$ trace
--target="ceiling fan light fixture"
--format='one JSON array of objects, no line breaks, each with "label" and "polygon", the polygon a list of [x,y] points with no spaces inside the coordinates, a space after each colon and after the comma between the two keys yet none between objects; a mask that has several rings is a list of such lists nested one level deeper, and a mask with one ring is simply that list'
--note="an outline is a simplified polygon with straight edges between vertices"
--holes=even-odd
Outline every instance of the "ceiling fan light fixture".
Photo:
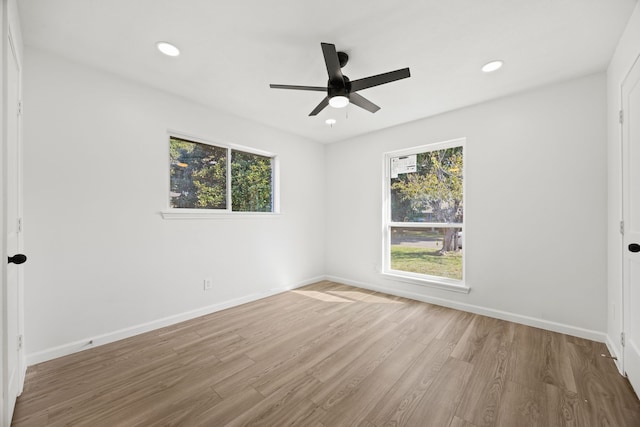
[{"label": "ceiling fan light fixture", "polygon": [[496,71],[502,67],[504,63],[503,61],[499,60],[495,60],[485,64],[482,68],[482,72],[488,73]]},{"label": "ceiling fan light fixture", "polygon": [[170,43],[162,41],[160,41],[155,44],[160,52],[168,56],[176,57],[180,54],[180,50],[174,45]]},{"label": "ceiling fan light fixture", "polygon": [[330,126],[334,125],[336,123],[336,119],[330,118],[326,120],[325,123]]},{"label": "ceiling fan light fixture", "polygon": [[337,95],[329,99],[329,105],[333,107],[334,108],[342,108],[346,107],[349,103],[349,99],[347,96]]}]

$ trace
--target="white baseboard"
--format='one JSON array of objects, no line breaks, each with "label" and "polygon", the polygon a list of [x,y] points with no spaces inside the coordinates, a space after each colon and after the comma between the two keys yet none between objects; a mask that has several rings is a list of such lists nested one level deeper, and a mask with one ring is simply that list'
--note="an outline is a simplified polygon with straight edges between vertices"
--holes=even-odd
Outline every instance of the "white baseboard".
[{"label": "white baseboard", "polygon": [[[274,288],[264,292],[257,293],[167,317],[94,337],[87,338],[26,355],[27,366],[29,366],[130,337],[236,306],[240,305],[324,280],[329,280],[335,282],[425,302],[513,322],[604,343],[606,344],[612,356],[621,357],[616,352],[616,348],[610,338],[605,333],[518,314],[416,293],[328,275],[315,277],[287,286]],[[616,365],[621,372],[621,366],[617,360]]]},{"label": "white baseboard", "polygon": [[208,306],[170,316],[153,321],[122,329],[98,336],[87,338],[26,355],[26,364],[29,366],[85,350],[144,333],[226,309],[264,298],[320,281],[325,280],[325,276],[319,276],[285,286],[276,288]]},{"label": "white baseboard", "polygon": [[610,336],[607,334],[605,343],[611,356],[615,358],[614,362],[620,374],[624,376],[624,372],[622,360],[622,355],[618,351],[618,347],[614,343]]},{"label": "white baseboard", "polygon": [[407,298],[464,311],[534,327],[600,342],[607,343],[607,336],[605,333],[528,316],[518,314],[455,301],[416,293],[383,286],[374,285],[367,283],[329,275],[325,279],[332,281],[371,290]]}]

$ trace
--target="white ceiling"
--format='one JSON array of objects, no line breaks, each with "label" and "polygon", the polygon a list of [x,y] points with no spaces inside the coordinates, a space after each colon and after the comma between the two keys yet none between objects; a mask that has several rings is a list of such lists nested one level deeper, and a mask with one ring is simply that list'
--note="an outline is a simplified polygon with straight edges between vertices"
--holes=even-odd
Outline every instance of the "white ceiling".
[{"label": "white ceiling", "polygon": [[[239,0],[232,2],[205,0],[18,0],[25,44],[94,66],[228,112],[321,142],[333,142],[557,81],[605,70],[637,0],[407,0],[402,2],[359,0]],[[410,66],[411,78],[358,92],[383,108],[374,115],[354,106],[339,110],[328,107],[315,118],[307,115],[324,97],[323,93],[269,89],[269,83],[324,86],[327,79],[320,43],[327,42],[348,53],[351,59],[342,72],[353,80]],[[155,42],[163,40],[176,44],[183,54],[176,58],[165,57],[156,50]],[[480,66],[493,59],[504,59],[505,67],[493,74],[481,73]],[[331,128],[324,123],[330,116],[338,122]]]}]

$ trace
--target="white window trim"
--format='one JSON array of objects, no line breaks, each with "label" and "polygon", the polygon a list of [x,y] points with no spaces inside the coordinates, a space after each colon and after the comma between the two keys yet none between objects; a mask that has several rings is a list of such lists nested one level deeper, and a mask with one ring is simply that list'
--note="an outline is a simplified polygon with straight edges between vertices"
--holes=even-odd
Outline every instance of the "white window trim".
[{"label": "white window trim", "polygon": [[383,153],[383,211],[382,216],[383,220],[382,229],[383,234],[382,245],[382,267],[381,275],[386,279],[463,293],[469,293],[471,289],[466,282],[466,257],[463,255],[463,279],[459,280],[442,277],[395,270],[390,268],[390,231],[392,227],[419,228],[428,228],[434,225],[441,227],[464,227],[459,223],[404,223],[391,221],[390,196],[390,168],[391,158],[461,146],[463,150],[464,161],[463,176],[463,212],[466,208],[466,172],[467,168],[466,151],[466,137],[451,140],[412,147],[405,149]]},{"label": "white window trim", "polygon": [[166,220],[190,220],[203,219],[207,220],[214,219],[229,219],[250,218],[255,219],[274,218],[278,218],[283,214],[272,212],[231,212],[226,210],[200,209],[174,208],[160,211],[162,218]]},{"label": "white window trim", "polygon": [[[169,164],[170,164],[170,154],[169,146],[171,137],[227,149],[228,151],[227,160],[227,182],[231,183],[231,158],[229,150],[234,150],[272,158],[272,199],[273,208],[272,212],[243,212],[233,211],[229,202],[227,209],[197,209],[175,208],[171,208],[169,197],[166,197],[165,209],[161,210],[160,214],[163,219],[171,220],[182,219],[186,220],[201,219],[229,219],[252,218],[275,218],[281,216],[280,205],[279,172],[279,156],[274,153],[245,146],[229,143],[215,142],[195,136],[172,130],[168,130],[166,157],[165,163],[166,167],[165,175],[166,179],[165,189],[169,190],[171,188]],[[231,201],[231,185],[227,185],[227,200]]]},{"label": "white window trim", "polygon": [[470,287],[459,281],[442,277],[426,275],[408,272],[393,270],[389,270],[381,273],[385,279],[403,282],[418,285],[462,293],[469,293],[471,289]]}]

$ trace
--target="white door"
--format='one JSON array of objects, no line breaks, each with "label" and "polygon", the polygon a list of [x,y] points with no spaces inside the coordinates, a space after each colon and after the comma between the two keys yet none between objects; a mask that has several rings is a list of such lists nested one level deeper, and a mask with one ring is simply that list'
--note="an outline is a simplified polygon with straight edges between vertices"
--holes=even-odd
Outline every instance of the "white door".
[{"label": "white door", "polygon": [[622,106],[623,116],[622,123],[623,177],[623,216],[624,226],[623,249],[624,323],[624,369],[636,393],[640,396],[640,56],[622,84]]},{"label": "white door", "polygon": [[[5,155],[6,180],[4,189],[5,205],[6,252],[9,258],[19,254],[22,248],[21,230],[19,225],[21,208],[20,127],[21,113],[19,104],[20,100],[20,70],[10,31],[6,56],[6,97],[5,101],[6,115],[6,146]],[[25,261],[15,256],[6,266],[5,288],[3,294],[3,339],[3,409],[4,425],[9,425],[17,397],[21,392],[24,379],[24,370],[22,338],[22,267],[18,264]]]}]

